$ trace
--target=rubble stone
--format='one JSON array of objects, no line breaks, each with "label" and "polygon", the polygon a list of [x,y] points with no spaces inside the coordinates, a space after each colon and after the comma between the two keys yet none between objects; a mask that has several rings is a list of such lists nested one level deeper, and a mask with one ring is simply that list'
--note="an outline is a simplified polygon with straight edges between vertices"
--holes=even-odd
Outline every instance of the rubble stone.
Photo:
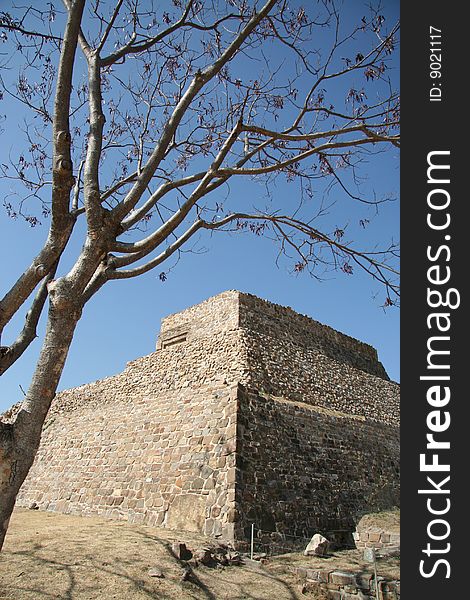
[{"label": "rubble stone", "polygon": [[328,539],[319,534],[314,534],[304,551],[304,555],[308,556],[309,555],[313,555],[322,556],[326,554],[328,550],[329,543]]}]

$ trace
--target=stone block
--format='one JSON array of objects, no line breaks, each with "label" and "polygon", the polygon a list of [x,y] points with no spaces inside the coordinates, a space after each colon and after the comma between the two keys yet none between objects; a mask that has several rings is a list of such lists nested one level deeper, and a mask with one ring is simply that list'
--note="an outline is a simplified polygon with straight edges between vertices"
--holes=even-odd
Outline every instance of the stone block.
[{"label": "stone block", "polygon": [[303,582],[300,586],[300,588],[301,594],[306,595],[312,594],[317,595],[321,589],[319,583],[315,581],[307,580],[309,581]]},{"label": "stone block", "polygon": [[322,572],[316,569],[304,568],[306,569],[302,569],[305,571],[305,577],[310,580],[313,581],[319,581],[328,582],[328,571],[326,574],[326,578]]},{"label": "stone block", "polygon": [[323,583],[328,583],[329,581],[329,576],[331,572],[331,570],[319,570],[318,573],[318,580]]},{"label": "stone block", "polygon": [[347,585],[355,585],[356,579],[354,573],[347,572],[343,571],[334,571],[330,573],[329,580],[332,583],[338,584],[342,586]]},{"label": "stone block", "polygon": [[187,547],[185,543],[179,542],[174,542],[171,547],[173,553],[175,557],[179,560],[185,561],[189,560],[193,557],[193,553]]},{"label": "stone block", "polygon": [[205,501],[204,497],[194,494],[183,494],[176,497],[168,508],[166,524],[169,528],[183,530],[198,532],[202,531],[204,525],[205,515]]},{"label": "stone block", "polygon": [[326,589],[330,591],[340,590],[341,586],[337,584],[333,583],[327,583],[321,585]]},{"label": "stone block", "polygon": [[315,556],[322,556],[326,554],[328,550],[329,543],[328,539],[318,533],[314,534],[304,551],[304,555],[308,556],[310,555]]}]

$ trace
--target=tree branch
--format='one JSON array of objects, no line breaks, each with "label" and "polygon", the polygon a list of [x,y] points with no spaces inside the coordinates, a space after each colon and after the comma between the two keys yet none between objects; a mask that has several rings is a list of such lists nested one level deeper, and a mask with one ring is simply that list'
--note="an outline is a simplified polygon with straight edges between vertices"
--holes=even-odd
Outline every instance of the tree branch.
[{"label": "tree branch", "polygon": [[33,291],[40,280],[48,274],[66,246],[76,218],[69,211],[70,192],[74,184],[70,147],[71,139],[69,127],[69,116],[72,76],[78,38],[85,0],[75,0],[69,11],[64,36],[57,77],[53,131],[54,141],[52,205],[52,216],[49,234],[44,247],[0,302],[0,336],[4,327]]},{"label": "tree branch", "polygon": [[[87,58],[91,55],[92,49],[85,36],[82,30],[81,25],[78,34],[78,40],[80,44],[82,51]],[[73,3],[69,0],[62,0],[65,6],[69,12],[75,7],[76,0]]]},{"label": "tree branch", "polygon": [[386,285],[387,289],[399,296],[399,288],[391,282],[384,272],[388,273],[393,276],[397,276],[398,272],[376,257],[382,256],[387,252],[365,252],[359,251],[328,236],[306,223],[285,215],[233,213],[218,221],[208,222],[201,219],[196,220],[179,238],[153,259],[142,265],[129,270],[118,270],[116,261],[112,258],[106,268],[100,275],[101,286],[105,280],[118,279],[128,279],[146,273],[162,263],[178,250],[201,229],[215,230],[220,229],[235,221],[242,221],[259,220],[270,223],[279,231],[283,239],[288,241],[307,265],[310,260],[301,250],[299,246],[293,243],[282,227],[287,227],[305,235],[308,243],[319,243],[330,249],[334,255],[341,257],[351,257],[357,265],[375,279]]},{"label": "tree branch", "polygon": [[118,0],[112,15],[108,23],[104,33],[96,49],[97,54],[99,54],[104,46],[109,35],[113,27],[122,5],[125,0]]},{"label": "tree branch", "polygon": [[131,213],[128,218],[122,222],[122,228],[124,232],[133,226],[143,218],[155,205],[163,197],[170,191],[199,181],[205,176],[206,172],[199,172],[187,177],[180,179],[163,183],[148,199],[139,209]]},{"label": "tree branch", "polygon": [[51,34],[46,34],[41,32],[28,30],[24,28],[18,23],[12,20],[6,22],[5,16],[3,16],[3,23],[0,19],[0,29],[4,29],[11,32],[16,32],[29,37],[36,37],[42,40],[62,42],[62,38]]},{"label": "tree branch", "polygon": [[57,266],[57,262],[50,273],[44,278],[34,299],[30,309],[27,313],[24,326],[21,332],[15,341],[8,347],[1,347],[0,352],[0,376],[13,364],[18,360],[31,343],[37,336],[36,330],[39,319],[42,313],[47,296],[47,285],[53,279]]},{"label": "tree branch", "polygon": [[84,168],[84,198],[89,234],[91,238],[99,237],[103,223],[103,209],[101,205],[101,198],[99,180],[99,167],[102,149],[103,131],[105,120],[102,108],[100,63],[98,56],[95,52],[88,62],[89,84],[89,131],[87,151]]},{"label": "tree branch", "polygon": [[105,58],[101,59],[101,66],[109,66],[123,58],[128,54],[132,54],[144,52],[173,33],[184,24],[194,0],[190,0],[185,9],[181,18],[174,24],[145,42],[140,44],[135,44],[136,36],[134,32],[129,42],[112,54]]},{"label": "tree branch", "polygon": [[253,175],[264,174],[278,171],[295,163],[301,161],[310,156],[324,152],[331,149],[351,147],[378,142],[399,142],[399,136],[384,137],[374,136],[373,140],[368,137],[349,141],[326,143],[298,154],[290,159],[283,161],[264,167],[246,169],[234,168],[223,168],[218,170],[217,175],[221,176],[232,175]]},{"label": "tree branch", "polygon": [[223,66],[229,62],[241,47],[244,42],[276,3],[276,0],[268,0],[259,13],[255,13],[244,28],[221,55],[208,67],[196,74],[188,88],[177,104],[171,116],[167,121],[164,127],[159,141],[143,169],[137,181],[126,197],[112,212],[112,218],[119,223],[136,205],[151,179],[164,156],[178,126],[188,107],[200,90],[219,73]]},{"label": "tree branch", "polygon": [[226,140],[211,166],[187,201],[157,230],[145,239],[133,244],[129,244],[115,241],[111,250],[120,252],[133,253],[148,252],[153,250],[173,232],[184,220],[199,198],[206,194],[208,186],[239,135],[242,125],[238,122]]}]

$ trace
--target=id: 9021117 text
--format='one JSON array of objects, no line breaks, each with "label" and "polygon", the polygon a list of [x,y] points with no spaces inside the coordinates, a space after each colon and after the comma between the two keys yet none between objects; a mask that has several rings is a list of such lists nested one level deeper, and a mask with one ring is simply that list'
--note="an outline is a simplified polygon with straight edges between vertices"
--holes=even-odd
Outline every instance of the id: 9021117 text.
[{"label": "id: 9021117 text", "polygon": [[429,75],[432,83],[429,92],[429,100],[432,102],[438,102],[442,100],[442,31],[434,26],[430,26],[429,29],[430,46]]}]

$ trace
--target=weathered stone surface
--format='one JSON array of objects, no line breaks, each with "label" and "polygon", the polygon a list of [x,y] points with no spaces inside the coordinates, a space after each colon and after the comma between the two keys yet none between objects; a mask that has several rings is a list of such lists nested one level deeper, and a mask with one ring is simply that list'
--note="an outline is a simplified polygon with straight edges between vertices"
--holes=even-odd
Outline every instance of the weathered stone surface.
[{"label": "weathered stone surface", "polygon": [[150,568],[148,571],[148,575],[151,577],[160,578],[164,578],[165,576],[163,572],[159,569],[157,568]]},{"label": "weathered stone surface", "polygon": [[[375,581],[373,576],[362,571],[357,572],[343,571],[331,571],[307,569],[300,567],[292,567],[292,571],[298,575],[301,579],[307,579],[302,583],[300,588],[303,594],[311,592],[315,594],[315,597],[328,599],[337,598],[341,600],[371,600],[376,597],[375,590]],[[378,577],[378,581],[379,597],[385,600],[399,600],[400,596],[400,582],[396,580],[387,579],[383,577]]]},{"label": "weathered stone surface", "polygon": [[313,555],[322,556],[327,553],[329,544],[329,540],[320,534],[314,534],[304,551],[304,556]]},{"label": "weathered stone surface", "polygon": [[309,538],[314,531],[353,530],[353,517],[368,510],[385,508],[398,503],[399,425],[398,386],[389,380],[373,348],[291,310],[232,290],[164,319],[156,352],[129,363],[121,374],[58,393],[49,415],[35,462],[16,502],[23,507],[35,502],[41,509],[125,519],[131,522],[191,530],[238,541],[248,541],[252,522],[266,545],[287,535]]},{"label": "weathered stone surface", "polygon": [[199,563],[207,566],[211,566],[215,562],[214,557],[210,548],[200,548],[195,550],[193,554],[194,559]]},{"label": "weathered stone surface", "polygon": [[196,494],[182,494],[175,497],[167,509],[166,524],[169,528],[174,529],[197,532],[201,532],[205,522],[204,510],[205,512],[206,501],[204,497]]},{"label": "weathered stone surface", "polygon": [[329,579],[331,583],[337,584],[342,586],[346,586],[355,585],[356,581],[355,580],[355,576],[353,573],[342,571],[333,571],[330,575]]},{"label": "weathered stone surface", "polygon": [[400,530],[399,511],[394,512],[389,512],[386,516],[380,518],[380,527],[375,514],[366,514],[358,522],[353,536],[355,544],[358,549],[374,548],[378,551],[377,555],[385,555],[387,551],[394,552],[399,551],[400,545]]},{"label": "weathered stone surface", "polygon": [[[275,531],[305,538],[311,536],[313,531],[321,531],[327,538],[330,531],[354,529],[354,515],[365,510],[386,508],[397,504],[399,484],[396,468],[399,454],[399,430],[371,420],[354,419],[345,415],[336,415],[299,402],[292,402],[240,389],[238,453],[244,459],[238,482],[238,527],[249,540],[250,524],[254,522],[257,528],[270,532]],[[341,514],[341,518],[331,516]]]},{"label": "weathered stone surface", "polygon": [[180,542],[176,542],[172,544],[172,551],[174,555],[177,559],[185,561],[189,560],[193,557],[193,553],[187,547],[185,543]]}]

